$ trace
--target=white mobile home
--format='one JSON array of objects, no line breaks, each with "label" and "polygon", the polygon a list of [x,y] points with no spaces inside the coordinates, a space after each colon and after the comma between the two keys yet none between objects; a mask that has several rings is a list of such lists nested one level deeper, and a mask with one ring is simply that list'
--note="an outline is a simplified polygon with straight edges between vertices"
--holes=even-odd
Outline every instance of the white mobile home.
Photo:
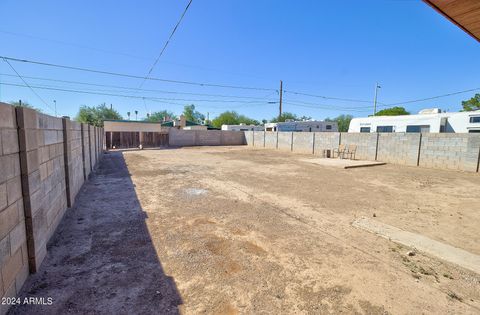
[{"label": "white mobile home", "polygon": [[269,123],[265,124],[265,131],[278,131],[283,132],[287,131],[302,132],[334,132],[338,131],[338,126],[336,122],[316,121],[288,121],[284,122],[274,123]]},{"label": "white mobile home", "polygon": [[450,133],[471,133],[480,132],[480,111],[462,112],[449,112],[443,113],[437,109],[425,110],[415,115],[387,116],[376,116],[361,118],[354,118],[350,123],[348,132],[420,132],[441,133],[445,132]]}]

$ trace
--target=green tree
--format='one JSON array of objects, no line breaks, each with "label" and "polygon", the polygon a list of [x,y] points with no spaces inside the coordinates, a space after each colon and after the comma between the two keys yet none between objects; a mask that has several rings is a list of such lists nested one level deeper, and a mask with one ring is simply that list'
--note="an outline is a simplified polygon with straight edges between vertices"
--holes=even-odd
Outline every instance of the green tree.
[{"label": "green tree", "polygon": [[404,107],[400,107],[394,106],[396,107],[388,108],[379,111],[374,115],[377,116],[392,116],[405,115],[409,115],[411,114],[407,111],[406,111]]},{"label": "green tree", "polygon": [[185,119],[196,123],[200,123],[205,120],[205,115],[195,110],[195,105],[191,104],[184,107],[183,115],[185,116]]},{"label": "green tree", "polygon": [[222,113],[214,119],[212,121],[212,125],[217,128],[219,128],[223,125],[236,125],[240,124],[253,125],[260,125],[259,121],[255,120],[243,115],[241,115],[234,111],[227,111]]},{"label": "green tree", "polygon": [[116,120],[123,119],[121,115],[114,109],[107,107],[105,103],[99,105],[90,107],[85,105],[81,106],[76,116],[75,120],[82,123],[87,123],[99,127],[103,127],[103,122],[108,119],[112,119]]},{"label": "green tree", "polygon": [[145,117],[145,121],[154,122],[163,122],[165,118],[166,119],[168,120],[171,119],[177,119],[177,116],[172,112],[165,110],[160,110],[162,111],[158,111],[154,112],[146,118]]},{"label": "green tree", "polygon": [[480,110],[480,94],[476,93],[475,96],[466,101],[462,101],[462,105],[463,109],[462,111],[471,111]]},{"label": "green tree", "polygon": [[348,130],[350,122],[353,118],[353,116],[351,115],[339,115],[339,116],[332,119],[330,118],[326,118],[325,121],[327,121],[336,122],[338,126],[338,131],[343,132],[348,132]]},{"label": "green tree", "polygon": [[284,122],[287,120],[295,120],[293,121],[299,120],[298,116],[292,113],[287,112],[283,112],[281,116],[279,118],[278,116],[271,119],[270,122],[274,123],[279,122]]}]

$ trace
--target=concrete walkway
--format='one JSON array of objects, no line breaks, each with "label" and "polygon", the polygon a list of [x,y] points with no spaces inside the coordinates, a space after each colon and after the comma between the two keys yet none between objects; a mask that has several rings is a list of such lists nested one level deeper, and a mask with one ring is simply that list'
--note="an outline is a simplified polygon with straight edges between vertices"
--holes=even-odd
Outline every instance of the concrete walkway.
[{"label": "concrete walkway", "polygon": [[182,301],[172,278],[165,275],[161,263],[158,258],[145,223],[146,216],[140,206],[122,154],[117,152],[105,154],[99,168],[82,189],[73,208],[68,210],[56,233],[48,246],[48,254],[38,273],[31,275],[22,289],[21,297],[53,298],[53,305],[22,305],[10,308],[10,314],[140,314],[148,313],[171,314],[179,313],[177,307]]}]

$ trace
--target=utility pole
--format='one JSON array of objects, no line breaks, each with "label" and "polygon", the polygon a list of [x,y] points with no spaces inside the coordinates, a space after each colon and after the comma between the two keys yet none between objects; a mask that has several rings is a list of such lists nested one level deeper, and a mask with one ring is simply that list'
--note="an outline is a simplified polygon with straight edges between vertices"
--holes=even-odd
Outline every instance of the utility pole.
[{"label": "utility pole", "polygon": [[56,100],[53,100],[54,104],[54,107],[55,117],[57,117],[57,104]]},{"label": "utility pole", "polygon": [[376,114],[377,104],[378,89],[382,87],[378,84],[378,83],[377,81],[375,88],[374,104],[374,108],[373,115],[375,115]]},{"label": "utility pole", "polygon": [[279,99],[279,113],[278,120],[280,121],[282,114],[282,106],[283,90],[283,82],[284,81],[280,80],[280,84]]}]

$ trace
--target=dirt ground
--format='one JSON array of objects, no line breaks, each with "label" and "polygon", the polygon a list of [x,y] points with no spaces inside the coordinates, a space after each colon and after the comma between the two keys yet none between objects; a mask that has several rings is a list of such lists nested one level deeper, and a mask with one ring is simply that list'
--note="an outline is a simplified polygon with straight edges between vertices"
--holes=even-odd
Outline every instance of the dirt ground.
[{"label": "dirt ground", "polygon": [[113,152],[107,153],[98,170],[84,187],[73,209],[69,210],[49,246],[49,253],[39,272],[29,278],[22,291],[22,296],[53,297],[52,306],[25,305],[11,309],[11,314],[43,313],[170,314],[338,314],[480,314],[480,275],[418,252],[413,257],[408,254],[412,249],[351,226],[355,218],[368,217],[480,255],[480,208],[479,204],[480,178],[478,174],[389,165],[354,169],[331,168],[301,161],[312,156],[272,150],[258,150],[242,147],[197,147],[177,149]]}]

